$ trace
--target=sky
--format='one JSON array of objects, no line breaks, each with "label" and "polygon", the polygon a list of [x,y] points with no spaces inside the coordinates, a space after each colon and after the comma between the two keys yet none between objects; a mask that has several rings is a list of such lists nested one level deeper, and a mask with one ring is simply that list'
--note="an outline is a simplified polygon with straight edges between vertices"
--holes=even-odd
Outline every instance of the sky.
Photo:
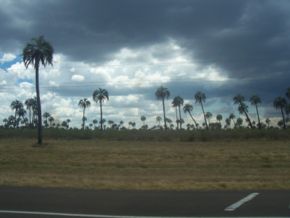
[{"label": "sky", "polygon": [[[211,112],[214,118],[217,114],[222,114],[224,119],[231,113],[240,116],[232,99],[236,94],[243,94],[247,100],[253,95],[259,95],[262,100],[260,111],[263,118],[280,119],[280,114],[272,105],[275,97],[285,95],[286,90],[290,85],[290,0],[218,0],[124,0],[120,1],[110,0],[0,0],[0,69],[0,95],[2,102],[0,109],[0,122],[13,113],[9,106],[12,101],[17,99],[23,102],[35,95],[34,79],[35,75],[33,68],[25,69],[21,56],[24,46],[34,37],[42,35],[50,42],[54,49],[53,65],[40,69],[40,88],[43,111],[48,112],[59,121],[71,119],[71,126],[81,127],[82,110],[78,106],[79,99],[88,98],[91,102],[91,107],[87,109],[88,124],[94,119],[99,120],[99,106],[92,99],[92,92],[100,87],[109,91],[109,101],[104,103],[104,118],[115,122],[124,121],[126,126],[128,122],[133,121],[140,127],[141,123],[140,116],[145,115],[147,124],[156,125],[156,116],[162,116],[162,103],[156,99],[154,93],[159,86],[166,86],[171,94],[166,103],[166,116],[175,121],[175,111],[171,103],[174,96],[181,96],[186,103],[190,103],[194,106],[193,115],[202,124],[202,112],[200,106],[194,102],[194,95],[198,90],[206,93],[205,111]],[[257,119],[254,108],[248,101],[250,114],[253,120]],[[182,114],[184,121],[191,123],[189,115]]]}]

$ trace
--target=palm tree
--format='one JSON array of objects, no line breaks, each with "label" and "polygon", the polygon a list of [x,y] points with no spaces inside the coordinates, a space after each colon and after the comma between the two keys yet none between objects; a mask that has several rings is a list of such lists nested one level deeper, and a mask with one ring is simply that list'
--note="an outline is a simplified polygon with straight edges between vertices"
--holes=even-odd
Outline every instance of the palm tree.
[{"label": "palm tree", "polygon": [[170,95],[170,93],[168,89],[162,86],[161,86],[156,90],[155,95],[156,96],[158,100],[162,100],[163,111],[164,123],[164,127],[166,131],[167,128],[166,121],[165,106],[165,102],[164,104],[165,98],[168,99]]},{"label": "palm tree", "polygon": [[93,93],[93,98],[96,103],[99,102],[100,106],[100,116],[101,130],[103,130],[103,116],[102,107],[103,103],[106,99],[109,100],[109,95],[107,90],[106,89],[102,89],[100,88],[96,90]]},{"label": "palm tree", "polygon": [[32,114],[33,108],[35,104],[35,100],[34,98],[30,98],[25,101],[26,108],[29,112],[29,124],[32,124]]},{"label": "palm tree", "polygon": [[208,129],[208,125],[204,109],[203,104],[204,103],[206,99],[206,95],[202,92],[198,91],[195,95],[194,97],[196,101],[197,104],[198,102],[201,106],[204,117],[204,122],[206,126],[207,130]]},{"label": "palm tree", "polygon": [[157,116],[156,119],[157,122],[160,127],[160,121],[161,123],[162,119],[160,116]]},{"label": "palm tree", "polygon": [[193,110],[193,106],[190,104],[185,104],[183,108],[184,113],[189,113],[190,116],[194,123],[196,127],[197,129],[198,127],[197,122],[196,121],[193,117],[191,113]]},{"label": "palm tree", "polygon": [[95,119],[91,122],[93,122],[94,128],[95,130],[96,128],[96,124],[99,122],[97,121],[99,120]]},{"label": "palm tree", "polygon": [[[180,129],[182,128],[182,124],[181,119],[182,121],[181,112],[181,106],[183,105],[184,101],[182,97],[178,96],[174,97],[174,98],[172,102],[173,107],[177,108],[176,109],[178,108],[179,114],[179,118],[177,118],[177,116],[176,117],[178,121],[179,119]],[[176,111],[176,115],[177,115],[177,110]]]},{"label": "palm tree", "polygon": [[216,117],[217,121],[221,124],[221,122],[223,118],[221,114],[218,114]]},{"label": "palm tree", "polygon": [[239,94],[237,95],[233,98],[234,104],[238,104],[239,105],[238,109],[241,114],[245,114],[247,121],[250,127],[250,128],[254,128],[253,127],[252,123],[248,115],[248,106],[244,103],[245,99],[242,95]]},{"label": "palm tree", "polygon": [[13,100],[15,101],[11,102],[10,106],[12,110],[15,110],[15,117],[14,115],[15,119],[15,126],[13,127],[18,127],[19,121],[18,123],[19,118],[18,120],[19,117],[17,119],[17,115],[19,116],[19,112],[23,107],[22,101],[21,103],[19,100]]},{"label": "palm tree", "polygon": [[49,127],[52,127],[53,125],[54,118],[51,116],[48,118],[49,123]]},{"label": "palm tree", "polygon": [[268,129],[270,126],[271,121],[268,117],[265,121],[267,125]]},{"label": "palm tree", "polygon": [[226,118],[225,120],[226,126],[225,124],[225,128],[229,128],[231,123],[231,119],[230,118]]},{"label": "palm tree", "polygon": [[143,115],[141,117],[141,121],[143,122],[143,126],[145,126],[146,117]]},{"label": "palm tree", "polygon": [[34,38],[24,47],[23,52],[23,61],[26,68],[28,68],[29,65],[33,65],[35,72],[36,93],[37,101],[38,123],[38,144],[42,144],[42,121],[41,104],[40,100],[39,81],[39,67],[41,63],[44,67],[48,64],[52,65],[53,57],[53,48],[50,44],[50,43],[45,40],[43,36],[41,36],[37,38]]},{"label": "palm tree", "polygon": [[261,125],[259,113],[258,109],[258,105],[261,104],[261,100],[259,96],[255,95],[253,95],[250,99],[251,104],[255,106],[258,119],[258,125],[259,129],[261,129]]},{"label": "palm tree", "polygon": [[274,100],[273,105],[276,109],[280,109],[281,110],[283,125],[284,130],[286,127],[286,122],[285,118],[284,111],[286,107],[287,103],[286,99],[283,97],[276,97]]},{"label": "palm tree", "polygon": [[210,125],[210,121],[212,117],[213,116],[211,112],[206,112],[206,114],[205,115],[208,121],[209,126]]},{"label": "palm tree", "polygon": [[234,127],[236,126],[235,121],[235,116],[232,112],[229,116],[229,119],[233,121]]},{"label": "palm tree", "polygon": [[89,108],[91,104],[89,100],[86,99],[88,98],[83,98],[85,99],[81,99],[78,104],[80,108],[81,107],[83,110],[82,123],[82,127],[83,131],[85,127],[85,118],[84,120],[85,115],[85,111],[88,106]]},{"label": "palm tree", "polygon": [[237,118],[236,123],[237,127],[241,127],[243,123],[243,119],[241,118]]},{"label": "palm tree", "polygon": [[45,120],[45,126],[47,129],[48,125],[48,120],[51,115],[49,114],[51,113],[45,112],[43,113],[43,117]]}]

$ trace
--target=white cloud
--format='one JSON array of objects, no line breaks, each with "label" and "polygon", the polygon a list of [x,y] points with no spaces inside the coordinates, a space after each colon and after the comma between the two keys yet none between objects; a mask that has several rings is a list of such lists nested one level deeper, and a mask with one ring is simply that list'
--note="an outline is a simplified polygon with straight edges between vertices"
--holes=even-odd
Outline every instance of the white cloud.
[{"label": "white cloud", "polygon": [[85,80],[85,77],[84,76],[75,74],[75,76],[74,74],[71,78],[72,81],[75,81],[80,82]]},{"label": "white cloud", "polygon": [[0,63],[2,63],[12,61],[16,58],[16,55],[9,53],[4,53],[2,57],[0,59]]}]

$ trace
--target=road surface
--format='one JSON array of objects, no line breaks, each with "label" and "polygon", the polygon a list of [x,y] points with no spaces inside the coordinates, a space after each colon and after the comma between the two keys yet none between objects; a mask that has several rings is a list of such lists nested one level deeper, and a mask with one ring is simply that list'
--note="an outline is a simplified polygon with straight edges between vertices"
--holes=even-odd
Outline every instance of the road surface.
[{"label": "road surface", "polygon": [[130,217],[214,217],[290,217],[290,191],[277,190],[273,191],[172,191],[104,191],[65,189],[39,188],[22,188],[0,187],[0,218],[24,218],[28,217],[35,218],[52,217],[50,218],[69,217],[121,218]]}]

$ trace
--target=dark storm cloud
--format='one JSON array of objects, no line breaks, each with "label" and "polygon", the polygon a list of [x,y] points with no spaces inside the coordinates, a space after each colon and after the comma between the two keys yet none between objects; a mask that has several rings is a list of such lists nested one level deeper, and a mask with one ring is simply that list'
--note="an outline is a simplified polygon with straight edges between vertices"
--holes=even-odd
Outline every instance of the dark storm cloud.
[{"label": "dark storm cloud", "polygon": [[[193,85],[202,90],[207,90],[209,94],[224,96],[234,93],[258,93],[271,96],[276,95],[288,85],[290,65],[289,59],[290,55],[290,3],[286,0],[261,1],[257,0],[221,0],[217,1],[207,0],[146,0],[142,1],[130,0],[117,1],[113,0],[56,0],[52,1],[9,1],[5,1],[6,10],[0,10],[1,33],[0,38],[0,48],[5,51],[14,50],[33,36],[43,34],[52,42],[56,51],[64,54],[76,60],[91,62],[102,62],[112,53],[124,47],[138,48],[167,40],[171,38],[175,39],[182,47],[186,49],[199,64],[204,65],[215,64],[231,79],[225,86],[213,91],[216,86],[208,84],[182,84],[184,90],[180,95],[186,95]],[[170,85],[172,90],[178,90],[178,84]],[[236,83],[230,81],[240,80]]]}]

